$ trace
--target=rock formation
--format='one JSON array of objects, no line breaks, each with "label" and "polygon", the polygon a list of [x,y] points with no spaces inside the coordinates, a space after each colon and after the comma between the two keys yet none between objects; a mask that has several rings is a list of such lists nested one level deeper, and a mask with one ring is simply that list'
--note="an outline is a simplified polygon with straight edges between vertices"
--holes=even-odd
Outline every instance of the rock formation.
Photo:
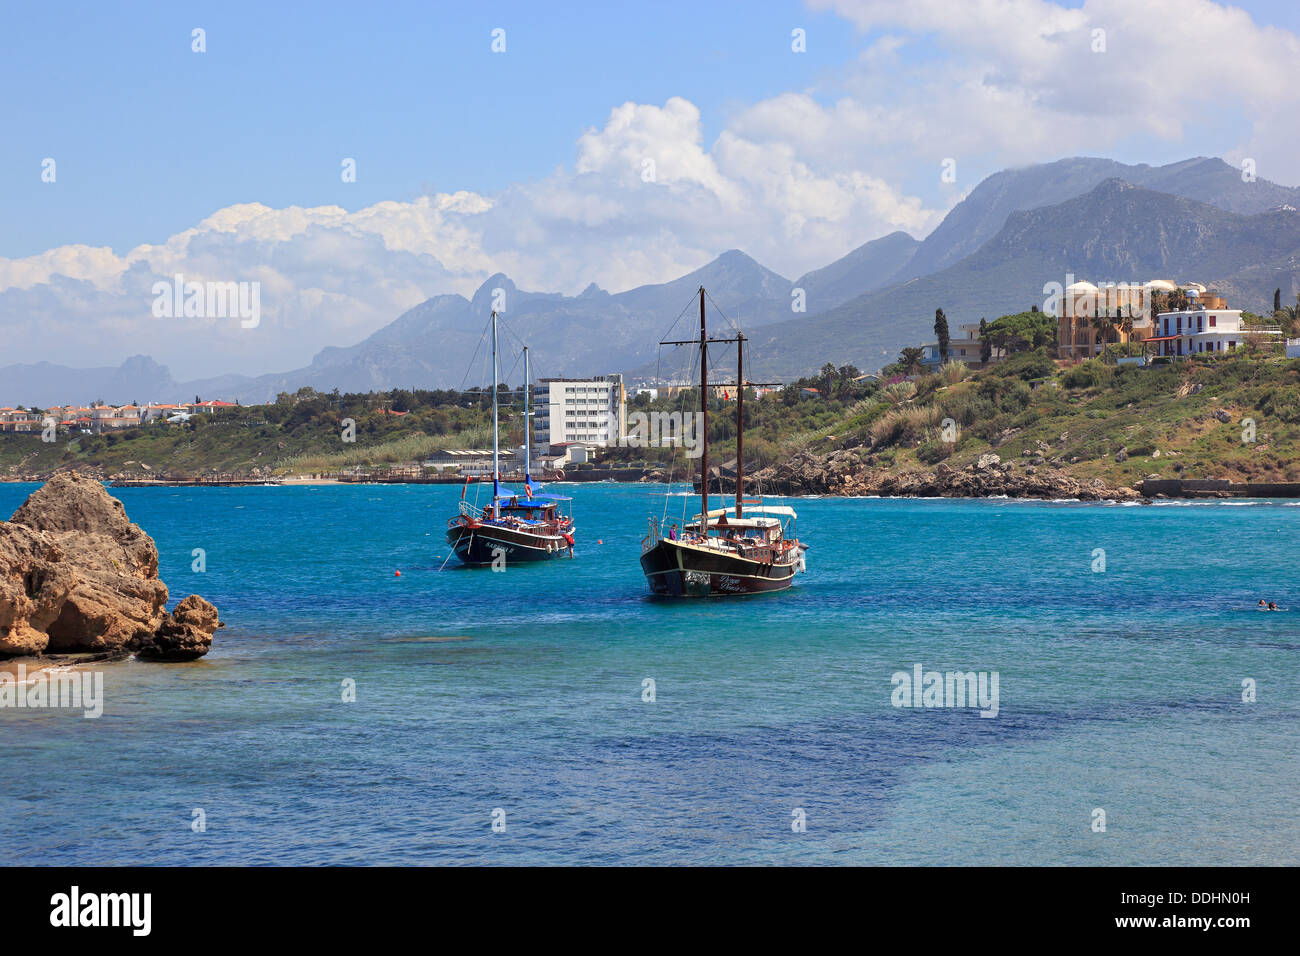
[{"label": "rock formation", "polygon": [[220,626],[215,607],[195,595],[182,600],[171,615],[164,611],[169,591],[158,575],[158,553],[152,538],[129,520],[121,502],[109,496],[98,480],[74,473],[57,475],[30,496],[8,522],[0,522],[0,656],[29,655],[56,652],[138,651],[156,660],[192,660],[210,649],[212,632]]},{"label": "rock formation", "polygon": [[1003,462],[997,454],[982,454],[977,461],[958,469],[942,461],[931,471],[897,471],[887,468],[870,468],[854,450],[841,450],[822,456],[804,452],[754,474],[748,488],[778,495],[898,496],[903,497],[985,497],[996,496],[1093,500],[1136,500],[1142,495],[1130,487],[1110,487],[1099,479],[1081,480],[1054,469],[1026,466],[1018,473],[1013,462]]}]

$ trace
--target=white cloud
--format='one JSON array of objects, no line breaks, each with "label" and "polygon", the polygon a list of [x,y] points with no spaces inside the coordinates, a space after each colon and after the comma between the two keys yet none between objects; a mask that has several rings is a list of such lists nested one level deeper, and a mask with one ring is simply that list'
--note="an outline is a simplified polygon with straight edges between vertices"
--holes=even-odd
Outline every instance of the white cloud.
[{"label": "white cloud", "polygon": [[[516,184],[491,197],[463,192],[381,203],[352,213],[335,206],[275,209],[254,202],[229,206],[158,245],[142,245],[119,257],[108,249],[70,246],[18,260],[0,260],[0,324],[16,326],[37,311],[45,328],[68,334],[59,351],[63,363],[100,364],[146,350],[183,377],[233,371],[250,374],[304,364],[324,344],[351,344],[428,296],[453,291],[469,295],[490,273],[505,272],[523,288],[577,292],[592,280],[613,291],[678,277],[736,246],[791,277],[834,259],[859,243],[897,229],[926,232],[941,214],[852,165],[823,164],[793,143],[726,132],[706,148],[699,110],[676,96],[662,106],[628,103],[613,108],[603,126],[590,129],[577,140],[574,164],[535,181]],[[167,327],[150,314],[152,282],[179,272],[194,280],[262,282],[263,320],[251,333],[232,322]],[[31,343],[12,360],[37,360],[50,354],[44,343]]]}]

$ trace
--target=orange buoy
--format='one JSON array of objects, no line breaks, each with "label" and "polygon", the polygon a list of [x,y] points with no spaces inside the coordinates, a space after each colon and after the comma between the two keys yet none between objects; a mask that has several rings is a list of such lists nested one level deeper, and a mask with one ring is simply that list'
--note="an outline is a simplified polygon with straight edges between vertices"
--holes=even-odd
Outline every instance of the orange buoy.
[{"label": "orange buoy", "polygon": [[400,570],[395,570],[394,574],[397,578],[401,576],[401,574]]},{"label": "orange buoy", "polygon": [[599,539],[598,539],[597,543],[598,545],[603,544],[603,540]]}]

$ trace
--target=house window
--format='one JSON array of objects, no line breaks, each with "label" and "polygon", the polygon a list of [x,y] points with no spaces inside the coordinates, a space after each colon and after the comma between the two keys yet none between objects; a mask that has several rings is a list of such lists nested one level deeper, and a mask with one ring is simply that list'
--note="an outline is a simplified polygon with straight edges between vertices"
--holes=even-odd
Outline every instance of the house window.
[{"label": "house window", "polygon": [[1198,315],[1197,320],[1197,330],[1199,334],[1203,329],[1203,325],[1204,317]]},{"label": "house window", "polygon": [[1231,350],[1235,348],[1235,340],[1229,340],[1226,346],[1227,350]]},{"label": "house window", "polygon": [[1209,327],[1216,327],[1216,316],[1212,315],[1209,318]]}]

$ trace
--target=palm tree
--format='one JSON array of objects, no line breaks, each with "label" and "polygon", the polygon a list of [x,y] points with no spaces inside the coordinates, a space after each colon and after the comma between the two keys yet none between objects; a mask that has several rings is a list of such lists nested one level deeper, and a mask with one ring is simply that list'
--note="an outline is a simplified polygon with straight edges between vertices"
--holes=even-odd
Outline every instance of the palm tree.
[{"label": "palm tree", "polygon": [[[1297,305],[1281,307],[1275,311],[1275,316],[1285,336],[1292,338],[1300,327],[1300,294],[1296,294]],[[1276,302],[1278,297],[1274,297]]]},{"label": "palm tree", "polygon": [[1100,344],[1104,347],[1107,343],[1111,334],[1113,334],[1117,324],[1117,319],[1104,312],[1099,312],[1090,321],[1090,326],[1100,334],[1098,336]]},{"label": "palm tree", "polygon": [[1134,326],[1132,312],[1132,306],[1130,303],[1127,315],[1121,315],[1121,311],[1117,306],[1117,318],[1119,330],[1123,335],[1126,346],[1126,354],[1131,354],[1131,343]]}]

